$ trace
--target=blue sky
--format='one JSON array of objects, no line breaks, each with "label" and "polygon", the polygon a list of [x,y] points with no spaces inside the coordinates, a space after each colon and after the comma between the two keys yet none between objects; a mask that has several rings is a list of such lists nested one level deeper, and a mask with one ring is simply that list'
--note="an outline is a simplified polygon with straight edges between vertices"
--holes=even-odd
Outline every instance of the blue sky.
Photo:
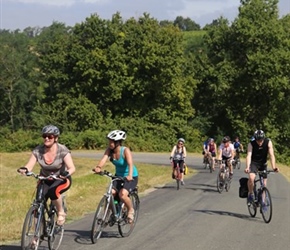
[{"label": "blue sky", "polygon": [[[238,14],[238,7],[240,4],[240,0],[0,0],[0,29],[7,29],[14,30],[18,29],[22,30],[27,27],[39,27],[50,26],[54,20],[72,26],[78,23],[82,22],[93,13],[97,13],[102,19],[111,19],[112,15],[118,11],[120,12],[122,17],[126,19],[133,17],[137,18],[145,12],[149,13],[151,17],[161,20],[173,20],[178,16],[188,17],[202,26],[221,16],[227,17],[231,22]],[[290,0],[280,0],[279,3],[280,16],[290,13]]]}]

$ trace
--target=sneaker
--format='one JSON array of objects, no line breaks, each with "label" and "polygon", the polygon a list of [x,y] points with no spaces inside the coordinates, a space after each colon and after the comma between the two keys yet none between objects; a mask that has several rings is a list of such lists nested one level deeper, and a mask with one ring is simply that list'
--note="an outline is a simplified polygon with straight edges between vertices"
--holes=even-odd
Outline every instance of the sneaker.
[{"label": "sneaker", "polygon": [[232,178],[233,177],[233,173],[232,172],[229,174],[229,178]]},{"label": "sneaker", "polygon": [[185,185],[184,181],[181,181],[181,185]]},{"label": "sneaker", "polygon": [[267,205],[264,203],[262,205],[262,209],[264,213],[266,213],[268,209]]},{"label": "sneaker", "polygon": [[254,200],[254,195],[253,194],[249,194],[247,199],[247,203],[249,207]]}]

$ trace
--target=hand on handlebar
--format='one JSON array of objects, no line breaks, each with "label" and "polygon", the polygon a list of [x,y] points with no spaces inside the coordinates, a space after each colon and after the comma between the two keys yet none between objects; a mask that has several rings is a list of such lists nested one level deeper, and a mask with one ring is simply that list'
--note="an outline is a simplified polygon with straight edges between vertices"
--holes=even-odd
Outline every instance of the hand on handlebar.
[{"label": "hand on handlebar", "polygon": [[274,169],[273,167],[274,172],[279,172],[279,168],[275,167]]},{"label": "hand on handlebar", "polygon": [[17,172],[21,174],[22,175],[26,175],[28,173],[28,169],[25,167],[19,167],[21,168],[17,169]]}]

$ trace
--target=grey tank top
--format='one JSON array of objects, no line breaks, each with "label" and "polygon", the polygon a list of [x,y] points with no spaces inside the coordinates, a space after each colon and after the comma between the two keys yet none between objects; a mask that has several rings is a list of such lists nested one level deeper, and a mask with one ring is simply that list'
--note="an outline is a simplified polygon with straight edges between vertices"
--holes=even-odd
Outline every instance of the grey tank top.
[{"label": "grey tank top", "polygon": [[61,172],[65,171],[66,167],[64,161],[65,156],[69,153],[70,153],[70,150],[65,146],[61,144],[57,143],[57,151],[56,156],[53,162],[49,164],[45,162],[44,156],[43,156],[45,152],[45,147],[44,145],[40,145],[35,148],[32,152],[35,157],[36,157],[37,161],[41,167],[40,175],[47,176],[53,174],[59,175]]}]

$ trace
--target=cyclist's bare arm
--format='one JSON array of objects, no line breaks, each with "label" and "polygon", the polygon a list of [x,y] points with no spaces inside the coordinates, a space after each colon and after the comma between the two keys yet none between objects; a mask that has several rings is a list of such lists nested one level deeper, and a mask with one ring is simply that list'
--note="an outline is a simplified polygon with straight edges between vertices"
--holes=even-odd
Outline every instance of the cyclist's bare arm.
[{"label": "cyclist's bare arm", "polygon": [[64,158],[64,162],[66,165],[67,176],[70,175],[72,175],[75,171],[76,169],[72,159],[71,153],[68,153]]},{"label": "cyclist's bare arm", "polygon": [[129,167],[129,173],[127,177],[126,177],[129,181],[132,180],[133,180],[133,162],[132,155],[130,149],[126,147],[124,151],[124,156],[126,160]]},{"label": "cyclist's bare arm", "polygon": [[31,155],[27,163],[25,163],[27,164],[22,167],[24,168],[19,169],[19,173],[24,174],[22,175],[26,175],[27,172],[31,172],[33,168],[37,161],[36,157],[32,154]]},{"label": "cyclist's bare arm", "polygon": [[252,153],[252,144],[250,143],[249,142],[247,150],[246,165],[245,173],[248,173],[250,168]]},{"label": "cyclist's bare arm", "polygon": [[268,146],[268,150],[270,158],[271,165],[273,170],[277,172],[279,172],[279,170],[276,166],[276,162],[274,153],[272,141],[269,141]]},{"label": "cyclist's bare arm", "polygon": [[107,148],[103,156],[96,166],[95,166],[94,170],[97,174],[98,173],[102,170],[101,169],[105,164],[109,157],[110,153],[110,148]]}]

